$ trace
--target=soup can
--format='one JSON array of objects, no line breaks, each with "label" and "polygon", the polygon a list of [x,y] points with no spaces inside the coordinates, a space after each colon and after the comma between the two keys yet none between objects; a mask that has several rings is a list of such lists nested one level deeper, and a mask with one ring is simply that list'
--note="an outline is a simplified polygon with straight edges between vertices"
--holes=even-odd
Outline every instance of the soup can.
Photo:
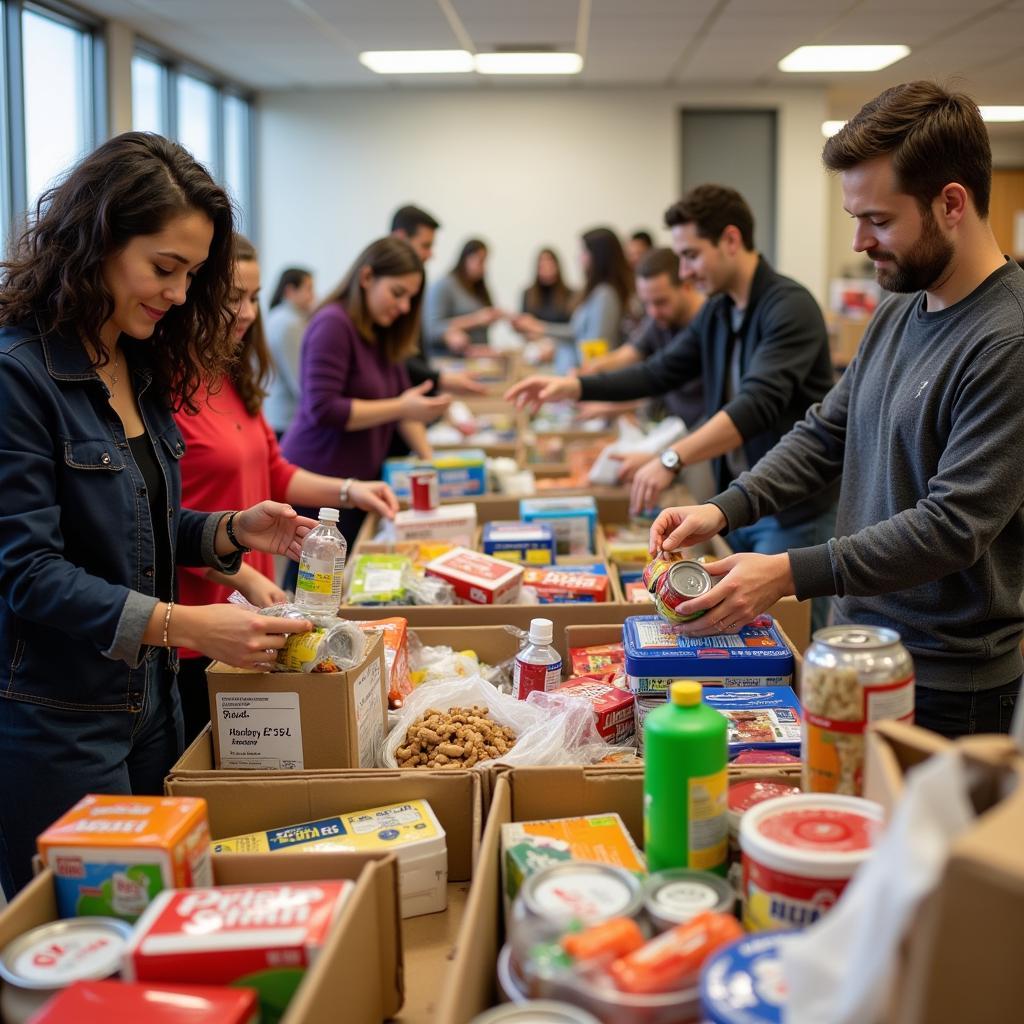
[{"label": "soup can", "polygon": [[648,563],[645,567],[642,574],[642,581],[644,586],[652,595],[656,593],[660,580],[672,565],[680,561],[680,556],[666,553],[662,553]]},{"label": "soup can", "polygon": [[699,618],[706,613],[702,611],[691,614],[681,614],[678,610],[680,605],[709,592],[716,582],[702,564],[692,560],[685,560],[674,563],[659,578],[655,595],[655,606],[659,614],[668,621],[678,624]]},{"label": "soup can", "polygon": [[412,509],[419,511],[431,511],[439,507],[439,488],[437,471],[433,469],[418,469],[410,471],[409,475],[410,487],[410,502]]}]

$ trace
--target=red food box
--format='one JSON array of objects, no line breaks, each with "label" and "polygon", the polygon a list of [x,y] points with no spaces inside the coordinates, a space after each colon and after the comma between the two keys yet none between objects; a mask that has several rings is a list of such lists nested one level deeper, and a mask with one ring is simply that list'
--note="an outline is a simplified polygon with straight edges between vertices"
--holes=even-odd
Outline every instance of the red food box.
[{"label": "red food box", "polygon": [[259,1024],[259,1006],[255,990],[247,988],[189,985],[154,985],[107,980],[76,982],[48,1001],[40,1011],[32,1017],[32,1024],[158,1024]]},{"label": "red food box", "polygon": [[601,736],[609,743],[615,744],[623,742],[635,734],[635,699],[632,692],[614,685],[607,675],[594,674],[571,678],[554,691],[567,696],[581,697],[590,701],[594,710],[597,729]]},{"label": "red food box", "polygon": [[535,589],[542,603],[583,602],[606,602],[609,584],[608,575],[582,571],[573,571],[568,567],[561,569],[557,567],[526,568],[522,584]]},{"label": "red food box", "polygon": [[426,574],[446,580],[454,587],[456,595],[462,603],[490,605],[513,603],[519,595],[524,571],[521,566],[461,547],[457,547],[431,561],[426,567]]},{"label": "red food box", "polygon": [[614,644],[597,645],[569,649],[571,669],[574,676],[597,673],[606,675],[612,673],[618,668],[624,668],[625,660],[623,644],[619,642]]},{"label": "red food box", "polygon": [[625,586],[625,598],[627,603],[653,603],[654,597],[642,581],[627,583]]}]

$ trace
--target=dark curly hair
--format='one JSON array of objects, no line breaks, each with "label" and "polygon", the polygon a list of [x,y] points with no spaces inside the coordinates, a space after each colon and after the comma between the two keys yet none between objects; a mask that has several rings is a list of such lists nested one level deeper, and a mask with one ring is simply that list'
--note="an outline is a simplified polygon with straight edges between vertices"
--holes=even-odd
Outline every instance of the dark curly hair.
[{"label": "dark curly hair", "polygon": [[204,378],[216,379],[229,370],[233,355],[229,334],[234,318],[226,305],[232,280],[233,213],[228,195],[182,146],[151,133],[128,132],[107,141],[70,169],[60,182],[42,194],[27,227],[0,268],[0,325],[14,325],[35,322],[42,334],[68,334],[84,341],[94,368],[110,362],[99,333],[114,312],[114,302],[103,280],[104,260],[122,250],[134,237],[157,234],[173,217],[196,210],[207,215],[215,226],[208,256],[193,278],[185,304],[172,307],[158,323],[151,337],[152,359],[158,380],[168,394],[172,407],[196,411],[192,399]]},{"label": "dark curly hair", "polygon": [[[246,332],[237,351],[231,374],[231,378],[250,416],[258,415],[266,395],[266,385],[271,375],[272,359],[266,340],[262,317],[257,303],[255,319]],[[258,253],[251,241],[243,235],[235,233],[233,245],[233,258],[235,264],[246,262],[259,263]]]}]

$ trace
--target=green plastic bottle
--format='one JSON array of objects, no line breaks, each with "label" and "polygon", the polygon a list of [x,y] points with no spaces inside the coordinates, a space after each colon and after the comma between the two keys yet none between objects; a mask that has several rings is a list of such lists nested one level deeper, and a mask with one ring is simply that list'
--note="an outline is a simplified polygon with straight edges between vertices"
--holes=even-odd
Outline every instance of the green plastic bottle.
[{"label": "green plastic bottle", "polygon": [[678,867],[726,873],[728,846],[727,790],[728,739],[726,717],[702,702],[702,684],[691,679],[671,683],[667,704],[648,713],[643,726],[644,756],[644,835],[649,871]]}]

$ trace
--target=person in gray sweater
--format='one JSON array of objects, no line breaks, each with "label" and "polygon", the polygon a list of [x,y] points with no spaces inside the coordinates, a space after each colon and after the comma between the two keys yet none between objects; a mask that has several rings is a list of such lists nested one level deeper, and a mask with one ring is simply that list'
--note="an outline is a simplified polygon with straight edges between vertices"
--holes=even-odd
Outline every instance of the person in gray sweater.
[{"label": "person in gray sweater", "polygon": [[698,636],[721,632],[748,621],[783,596],[835,595],[836,621],[891,627],[898,632],[916,662],[916,722],[945,736],[1009,730],[1022,674],[1024,531],[1024,407],[1018,386],[1024,375],[1024,271],[1003,256],[987,220],[991,183],[991,155],[986,129],[974,101],[926,81],[892,87],[864,107],[824,148],[825,165],[840,174],[845,208],[857,222],[853,247],[873,260],[879,284],[895,294],[878,307],[857,354],[837,386],[760,461],[708,504],[664,510],[651,529],[651,550],[671,551],[782,510],[842,478],[836,536],[826,543],[773,555],[736,555],[708,567],[721,581],[709,594],[681,606],[681,613],[706,612],[684,631]]},{"label": "person in gray sweater", "polygon": [[426,292],[424,307],[423,334],[428,354],[436,355],[461,355],[471,344],[483,346],[488,345],[488,326],[506,316],[503,311],[494,307],[485,278],[488,251],[485,243],[477,239],[471,239],[464,244],[455,267],[449,274],[432,284]]}]

